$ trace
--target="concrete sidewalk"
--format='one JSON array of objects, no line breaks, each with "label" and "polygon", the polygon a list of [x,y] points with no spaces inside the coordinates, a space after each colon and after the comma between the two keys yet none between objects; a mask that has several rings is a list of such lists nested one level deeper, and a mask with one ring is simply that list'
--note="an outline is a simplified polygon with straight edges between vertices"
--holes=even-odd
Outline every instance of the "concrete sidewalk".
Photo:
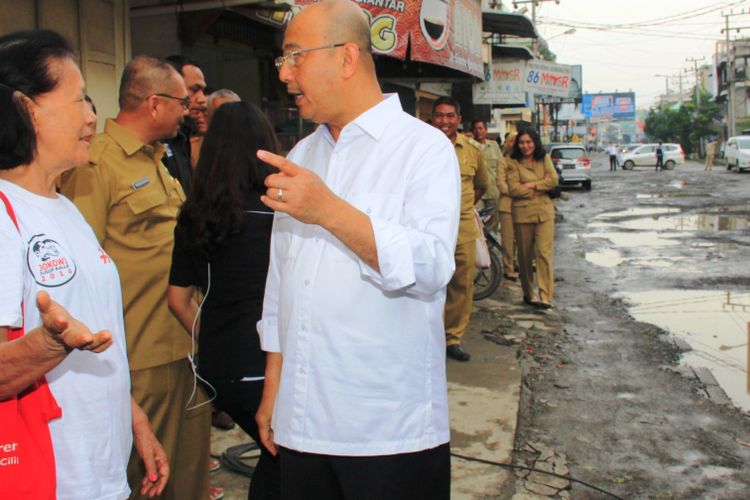
[{"label": "concrete sidewalk", "polygon": [[[471,457],[503,463],[510,463],[513,450],[520,393],[521,373],[516,356],[519,342],[523,337],[522,327],[530,327],[539,321],[539,313],[521,305],[521,292],[518,284],[505,281],[493,298],[475,303],[474,313],[463,344],[472,357],[466,364],[448,359],[447,366],[452,438],[451,445],[452,452]],[[515,475],[507,469],[452,457],[452,499],[509,498],[514,494]],[[212,485],[224,487],[226,500],[246,499],[249,479],[223,467],[211,475]],[[212,453],[220,454],[228,447],[251,441],[249,437],[237,427],[230,431],[212,430]]]}]

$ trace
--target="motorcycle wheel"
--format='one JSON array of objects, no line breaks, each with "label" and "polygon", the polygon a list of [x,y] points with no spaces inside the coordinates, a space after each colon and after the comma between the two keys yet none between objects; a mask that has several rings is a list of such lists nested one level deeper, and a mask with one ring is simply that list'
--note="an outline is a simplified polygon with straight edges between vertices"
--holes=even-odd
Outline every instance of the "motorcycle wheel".
[{"label": "motorcycle wheel", "polygon": [[503,271],[501,259],[495,247],[490,247],[490,267],[486,269],[477,269],[474,278],[474,287],[473,300],[481,300],[489,297],[496,291],[502,281]]}]

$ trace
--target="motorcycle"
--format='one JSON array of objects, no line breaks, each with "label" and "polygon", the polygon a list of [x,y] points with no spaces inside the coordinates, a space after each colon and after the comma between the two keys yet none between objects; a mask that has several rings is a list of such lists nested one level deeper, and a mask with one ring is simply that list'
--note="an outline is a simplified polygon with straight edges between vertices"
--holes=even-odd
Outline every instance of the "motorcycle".
[{"label": "motorcycle", "polygon": [[492,223],[494,216],[493,211],[488,208],[484,208],[479,211],[480,217],[484,225],[483,231],[489,251],[490,259],[490,266],[485,269],[477,268],[474,279],[474,287],[473,300],[479,300],[487,298],[495,292],[501,283],[504,275],[501,255],[506,251],[496,237],[488,228]]}]

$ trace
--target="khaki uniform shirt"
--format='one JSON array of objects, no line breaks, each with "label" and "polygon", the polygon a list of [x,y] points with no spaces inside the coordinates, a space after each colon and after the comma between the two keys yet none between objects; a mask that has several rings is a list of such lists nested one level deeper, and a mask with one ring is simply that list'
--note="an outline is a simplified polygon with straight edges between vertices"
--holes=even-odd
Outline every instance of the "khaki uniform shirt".
[{"label": "khaki uniform shirt", "polygon": [[488,139],[486,143],[480,145],[483,152],[485,165],[486,165],[489,177],[489,185],[482,199],[496,200],[500,197],[498,176],[501,168],[504,168],[502,154],[499,146],[496,141]]},{"label": "khaki uniform shirt", "polygon": [[469,242],[479,237],[479,233],[474,219],[473,210],[475,202],[475,189],[487,190],[489,183],[489,176],[484,161],[484,156],[480,148],[480,144],[472,139],[466,137],[459,133],[454,144],[459,163],[461,176],[461,212],[457,244]]},{"label": "khaki uniform shirt", "polygon": [[507,213],[511,213],[512,203],[512,199],[510,195],[507,178],[507,163],[509,157],[501,157],[497,173],[497,184],[500,195],[499,199],[498,210],[500,212]]},{"label": "khaki uniform shirt", "polygon": [[161,161],[164,151],[163,145],[145,145],[130,132],[112,120],[107,120],[103,133],[95,137],[90,148],[90,165],[67,172],[62,179],[61,192],[74,202],[93,229],[104,250],[112,257],[119,270],[123,291],[123,305],[130,370],[136,370],[163,365],[184,358],[191,350],[191,339],[167,307],[167,291],[176,217],[185,197],[177,180],[171,177]]},{"label": "khaki uniform shirt", "polygon": [[[513,223],[535,223],[549,220],[555,217],[553,200],[545,193],[558,185],[558,175],[548,154],[543,161],[533,161],[508,159],[507,177],[509,192],[513,199],[512,204]],[[536,182],[536,189],[529,189],[521,186],[523,183]]]}]

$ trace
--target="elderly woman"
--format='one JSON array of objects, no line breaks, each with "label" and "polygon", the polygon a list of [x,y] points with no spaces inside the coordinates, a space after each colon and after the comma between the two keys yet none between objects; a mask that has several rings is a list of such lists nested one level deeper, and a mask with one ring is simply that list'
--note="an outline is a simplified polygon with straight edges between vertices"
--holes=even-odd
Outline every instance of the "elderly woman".
[{"label": "elderly woman", "polygon": [[[88,147],[94,131],[95,117],[85,99],[84,83],[69,42],[52,31],[26,31],[0,36],[0,196],[5,206],[0,206],[0,265],[3,277],[0,302],[0,436],[21,441],[19,468],[4,471],[21,479],[13,482],[0,470],[0,498],[116,499],[130,496],[125,470],[133,442],[146,463],[147,475],[141,485],[141,494],[153,496],[162,492],[169,474],[166,458],[143,411],[131,401],[119,278],[115,265],[99,245],[91,229],[71,201],[56,193],[55,181],[65,170],[88,163]],[[9,421],[24,422],[21,426],[9,428]]]},{"label": "elderly woman", "polygon": [[[537,131],[530,128],[519,131],[507,168],[507,179],[510,196],[512,197],[512,212],[517,246],[520,274],[525,303],[544,309],[551,309],[554,284],[553,267],[554,221],[554,205],[547,193],[558,185],[558,177],[550,157],[546,154]],[[535,293],[533,261],[536,260],[536,279],[540,295]]]}]

